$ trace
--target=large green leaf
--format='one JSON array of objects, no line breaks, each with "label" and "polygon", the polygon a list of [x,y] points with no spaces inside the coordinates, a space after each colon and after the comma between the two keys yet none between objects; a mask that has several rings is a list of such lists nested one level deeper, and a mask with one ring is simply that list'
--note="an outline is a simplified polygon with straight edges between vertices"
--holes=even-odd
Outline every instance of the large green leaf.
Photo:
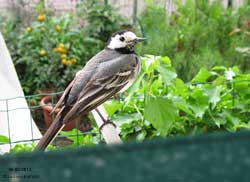
[{"label": "large green leaf", "polygon": [[109,117],[110,117],[117,111],[122,107],[122,104],[119,102],[115,100],[109,100],[105,102],[104,105],[105,108],[107,112]]},{"label": "large green leaf", "polygon": [[201,68],[197,75],[193,78],[192,82],[206,82],[208,78],[210,78],[212,75],[213,74],[206,69],[205,68]]},{"label": "large green leaf", "polygon": [[163,78],[164,83],[168,85],[170,85],[172,80],[174,80],[177,76],[176,72],[175,72],[174,68],[170,67],[169,67],[165,64],[161,64],[158,66],[158,70]]},{"label": "large green leaf", "polygon": [[146,104],[145,109],[145,119],[152,123],[153,126],[159,131],[161,135],[165,136],[169,132],[173,125],[173,124],[178,116],[178,110],[174,105],[172,101],[166,98],[158,97],[154,98],[149,98]]}]

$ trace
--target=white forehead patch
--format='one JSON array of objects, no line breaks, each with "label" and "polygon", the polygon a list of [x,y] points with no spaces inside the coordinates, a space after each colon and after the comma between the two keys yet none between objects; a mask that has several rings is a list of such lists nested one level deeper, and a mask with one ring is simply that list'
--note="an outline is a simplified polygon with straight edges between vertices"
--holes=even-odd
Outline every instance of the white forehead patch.
[{"label": "white forehead patch", "polygon": [[134,40],[137,36],[132,32],[128,31],[129,32],[125,32],[123,35],[123,36],[127,42],[128,41]]},{"label": "white forehead patch", "polygon": [[[111,49],[121,48],[126,47],[127,43],[131,41],[136,39],[137,36],[132,32],[128,31],[129,32],[126,32],[120,35],[121,34],[118,34],[113,37],[111,37],[111,41],[109,43],[107,47]],[[120,38],[120,37],[124,37],[125,39],[125,41],[121,41]]]}]

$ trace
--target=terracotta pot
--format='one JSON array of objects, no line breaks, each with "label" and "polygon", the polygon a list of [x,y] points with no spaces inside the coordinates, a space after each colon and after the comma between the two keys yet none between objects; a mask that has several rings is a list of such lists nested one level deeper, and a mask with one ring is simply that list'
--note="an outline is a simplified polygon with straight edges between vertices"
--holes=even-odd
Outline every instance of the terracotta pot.
[{"label": "terracotta pot", "polygon": [[45,97],[46,97],[47,93],[48,94],[54,93],[54,89],[52,88],[47,88],[49,89],[44,89],[38,90],[38,94],[42,94],[40,96],[41,99]]},{"label": "terracotta pot", "polygon": [[[52,97],[50,96],[46,96],[42,98],[40,102],[40,105],[43,111],[44,118],[46,123],[46,126],[49,127],[53,121],[53,120],[55,117],[55,116],[60,110],[59,108],[55,110],[55,114],[51,115],[50,114],[53,108],[52,103],[51,105]],[[66,124],[62,130],[64,131],[68,131],[73,129],[78,127],[76,126],[78,125],[79,127],[80,117],[80,116],[75,119],[71,121],[70,121]]]}]

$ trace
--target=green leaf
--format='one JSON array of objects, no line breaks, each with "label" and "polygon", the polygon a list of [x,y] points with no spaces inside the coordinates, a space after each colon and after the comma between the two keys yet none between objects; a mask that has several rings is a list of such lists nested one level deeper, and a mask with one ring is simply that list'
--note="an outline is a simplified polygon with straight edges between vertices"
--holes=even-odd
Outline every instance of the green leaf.
[{"label": "green leaf", "polygon": [[146,55],[143,57],[141,57],[142,65],[142,67],[144,71],[146,74],[150,74],[154,69],[158,67],[159,61],[158,62],[158,57],[153,55]]},{"label": "green leaf", "polygon": [[223,117],[218,117],[214,118],[215,123],[219,128],[222,124],[223,125],[227,123],[227,120],[222,116]]},{"label": "green leaf", "polygon": [[193,103],[195,104],[191,104],[190,107],[193,111],[194,112],[196,117],[201,118],[202,118],[205,113],[205,112],[208,108],[208,106],[206,105],[199,105],[199,103]]},{"label": "green leaf", "polygon": [[212,69],[212,70],[217,71],[226,71],[228,69],[224,66],[214,66]]},{"label": "green leaf", "polygon": [[119,110],[122,106],[123,105],[119,102],[113,99],[114,100],[109,100],[104,103],[105,110],[107,111],[109,117],[113,116],[114,113]]},{"label": "green leaf", "polygon": [[32,152],[33,151],[35,147],[35,143],[30,143],[32,144],[16,144],[15,147],[10,150],[11,153],[15,153],[28,152]]},{"label": "green leaf", "polygon": [[154,80],[151,85],[151,87],[150,87],[154,95],[160,95],[161,92],[163,87],[163,83],[162,80],[158,79],[156,80]]},{"label": "green leaf", "polygon": [[174,105],[172,101],[166,98],[158,97],[154,98],[149,98],[149,99],[146,104],[145,109],[145,119],[152,123],[152,124],[161,134],[163,136],[167,135],[168,133],[171,129],[178,116],[178,110]]},{"label": "green leaf", "polygon": [[175,83],[176,91],[174,91],[180,95],[185,98],[186,97],[189,95],[189,91],[187,86],[182,80],[177,78],[175,81]]},{"label": "green leaf", "polygon": [[135,132],[135,128],[134,123],[128,124],[129,123],[125,123],[120,126],[121,130],[121,134],[123,138],[123,139],[127,139],[127,136],[134,133]]},{"label": "green leaf", "polygon": [[213,108],[215,107],[217,103],[221,100],[220,96],[221,90],[222,92],[222,87],[220,86],[214,87],[210,85],[208,87],[208,84],[204,90],[207,95],[208,95],[209,103],[211,103]]},{"label": "green leaf", "polygon": [[206,69],[205,68],[201,68],[197,75],[192,79],[192,82],[206,82],[208,78],[210,78],[212,75],[213,74]]},{"label": "green leaf", "polygon": [[205,112],[209,107],[208,98],[202,90],[198,88],[195,88],[193,93],[189,96],[191,96],[188,101],[189,101],[189,106],[193,111],[196,117],[201,118],[202,118]]},{"label": "green leaf", "polygon": [[129,114],[127,113],[124,113],[120,114],[119,115],[117,114],[113,116],[112,120],[114,120],[116,124],[121,125],[125,123],[127,123],[128,124],[141,119],[141,115],[138,113],[133,113]]},{"label": "green leaf", "polygon": [[249,90],[249,81],[246,80],[250,80],[250,75],[248,74],[241,74],[237,76],[234,80],[234,88],[242,93],[243,89],[245,91]]},{"label": "green leaf", "polygon": [[175,97],[171,97],[171,99],[175,105],[179,110],[181,110],[186,113],[192,116],[193,116],[195,115],[191,112],[193,111],[189,109],[187,104],[185,100],[181,97],[177,96],[173,96]]},{"label": "green leaf", "polygon": [[146,138],[147,132],[144,130],[142,130],[136,137],[136,138],[138,141],[142,141]]},{"label": "green leaf", "polygon": [[172,80],[174,80],[177,76],[176,72],[175,72],[174,68],[170,67],[168,67],[165,65],[160,64],[158,67],[158,70],[163,78],[164,83],[168,85],[170,85]]},{"label": "green leaf", "polygon": [[11,140],[7,137],[2,135],[0,135],[0,143],[9,143],[10,141]]},{"label": "green leaf", "polygon": [[224,76],[218,76],[213,82],[212,84],[213,86],[224,85],[226,84],[226,80]]},{"label": "green leaf", "polygon": [[240,124],[240,120],[241,121],[239,117],[237,116],[235,116],[237,115],[229,111],[223,111],[223,114],[228,120],[230,122],[234,125],[236,125]]},{"label": "green leaf", "polygon": [[[80,134],[82,132],[77,129],[74,129],[70,131],[62,131],[59,133],[73,141],[73,144],[71,145],[76,146],[80,144],[91,144],[90,139],[91,141],[92,137],[91,135],[79,135],[77,134]],[[77,135],[78,135],[78,138],[77,136]]]},{"label": "green leaf", "polygon": [[128,106],[127,105],[130,101],[132,97],[139,89],[142,81],[144,77],[145,73],[142,73],[136,80],[133,84],[128,90],[128,95],[125,99],[125,103],[124,106]]},{"label": "green leaf", "polygon": [[160,57],[159,60],[161,62],[163,62],[169,66],[173,65],[171,63],[171,62],[170,58],[166,56],[162,57]]}]

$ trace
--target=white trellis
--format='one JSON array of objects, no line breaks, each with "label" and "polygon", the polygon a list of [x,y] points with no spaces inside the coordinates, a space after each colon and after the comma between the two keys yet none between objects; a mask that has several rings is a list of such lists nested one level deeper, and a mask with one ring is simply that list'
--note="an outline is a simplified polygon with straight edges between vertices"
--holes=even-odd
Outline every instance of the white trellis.
[{"label": "white trellis", "polygon": [[[15,110],[15,108],[28,108],[28,104],[24,98],[24,94],[17,75],[11,58],[3,38],[0,31],[0,63],[1,61],[0,70],[0,84],[1,82],[0,89],[0,135],[3,135],[9,137],[12,143],[16,141],[25,140],[32,142],[33,139],[40,138],[41,134],[31,117],[30,109],[23,109]],[[9,151],[11,147],[8,143],[7,145],[0,145],[0,154],[4,153]]]}]

